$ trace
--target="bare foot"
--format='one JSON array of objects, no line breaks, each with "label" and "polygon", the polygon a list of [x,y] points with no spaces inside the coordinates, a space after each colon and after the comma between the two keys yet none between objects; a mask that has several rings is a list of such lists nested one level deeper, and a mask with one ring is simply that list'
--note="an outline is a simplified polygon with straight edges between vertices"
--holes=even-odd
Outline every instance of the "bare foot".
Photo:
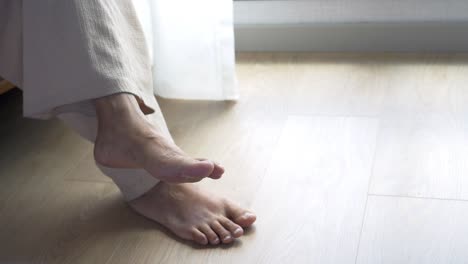
[{"label": "bare foot", "polygon": [[138,106],[138,102],[133,95],[122,93],[94,100],[98,118],[98,132],[95,144],[94,153],[96,161],[103,166],[115,168],[143,168],[156,178],[169,183],[197,182],[206,177],[217,179],[221,177],[225,170],[220,165],[208,160],[191,158],[186,154],[169,138],[160,130],[149,122]]},{"label": "bare foot", "polygon": [[160,182],[151,190],[142,196],[130,202],[131,207],[139,213],[165,226],[178,236],[187,240],[192,240],[200,244],[205,245],[209,244],[216,245],[220,243],[229,243],[233,242],[235,238],[242,236],[244,232],[243,228],[251,226],[256,221],[256,216],[252,213],[242,208],[228,200],[214,196],[198,189],[192,184],[180,184],[172,185]]}]

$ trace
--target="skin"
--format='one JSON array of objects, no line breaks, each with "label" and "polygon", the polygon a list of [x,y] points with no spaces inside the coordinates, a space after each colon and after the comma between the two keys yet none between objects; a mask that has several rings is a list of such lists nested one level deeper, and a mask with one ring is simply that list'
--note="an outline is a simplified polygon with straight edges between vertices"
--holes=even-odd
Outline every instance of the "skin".
[{"label": "skin", "polygon": [[215,245],[222,243],[227,244],[232,242],[244,234],[244,229],[250,226],[255,222],[256,218],[254,214],[242,208],[231,201],[226,199],[214,196],[197,188],[192,184],[181,184],[173,185],[162,182],[158,184],[150,191],[141,197],[129,203],[131,207],[143,215],[165,226],[175,234],[181,238],[188,240],[192,240],[202,245],[210,244]]},{"label": "skin", "polygon": [[237,238],[243,235],[244,229],[252,225],[257,217],[251,212],[224,198],[218,197],[201,190],[191,183],[200,181],[205,178],[219,179],[224,172],[224,168],[215,162],[205,159],[196,159],[189,156],[185,153],[168,137],[146,119],[133,95],[123,93],[97,99],[94,102],[98,118],[98,132],[95,144],[94,155],[97,162],[102,165],[114,168],[142,168],[161,181],[144,195],[130,202],[130,206],[140,214],[157,222],[166,227],[179,237],[188,240],[204,245],[210,244],[231,243]]},{"label": "skin", "polygon": [[94,155],[97,162],[102,165],[113,168],[143,168],[156,178],[167,183],[174,183],[197,182],[207,177],[219,180],[225,169],[211,161],[204,159],[194,159],[182,151],[172,140],[165,137],[161,131],[146,119],[133,95],[125,94],[117,94],[96,100],[95,105],[98,118],[98,134],[95,142]]}]

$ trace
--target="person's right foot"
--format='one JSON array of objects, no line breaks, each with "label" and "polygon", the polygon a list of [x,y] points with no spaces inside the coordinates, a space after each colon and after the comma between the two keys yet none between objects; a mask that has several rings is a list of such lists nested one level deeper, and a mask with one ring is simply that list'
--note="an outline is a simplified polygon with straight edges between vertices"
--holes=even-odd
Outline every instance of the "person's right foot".
[{"label": "person's right foot", "polygon": [[118,94],[96,100],[95,104],[99,122],[97,138],[95,142],[94,153],[96,162],[106,167],[119,168],[143,168],[156,178],[167,183],[173,183],[196,182],[208,177],[218,180],[224,172],[223,167],[209,160],[192,158],[187,155],[158,129],[150,123],[140,109],[134,96],[127,94]]}]

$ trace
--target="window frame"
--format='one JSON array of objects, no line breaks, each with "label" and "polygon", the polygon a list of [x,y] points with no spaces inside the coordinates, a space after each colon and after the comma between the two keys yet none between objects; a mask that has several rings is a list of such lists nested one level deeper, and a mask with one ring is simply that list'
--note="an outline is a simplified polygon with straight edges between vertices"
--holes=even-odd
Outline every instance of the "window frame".
[{"label": "window frame", "polygon": [[266,1],[234,1],[234,21],[236,41],[236,49],[243,51],[468,51],[468,1],[460,0],[408,0],[404,1],[386,0],[352,0]]}]

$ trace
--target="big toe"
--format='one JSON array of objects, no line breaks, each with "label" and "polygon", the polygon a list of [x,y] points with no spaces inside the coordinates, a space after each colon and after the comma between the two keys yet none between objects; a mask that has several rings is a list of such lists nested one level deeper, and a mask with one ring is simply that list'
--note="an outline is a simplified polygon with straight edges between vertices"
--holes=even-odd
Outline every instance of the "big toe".
[{"label": "big toe", "polygon": [[[213,161],[214,167],[211,173],[208,177],[214,179],[219,179],[223,175],[225,171],[223,166],[222,166],[218,163]],[[205,159],[197,159],[200,161],[208,161]]]},{"label": "big toe", "polygon": [[227,213],[228,217],[234,221],[237,224],[245,228],[251,226],[256,220],[256,215],[253,213],[231,202],[227,202]]},{"label": "big toe", "polygon": [[213,179],[217,179],[221,178],[221,177],[224,173],[224,167],[223,167],[219,164],[215,162],[214,164],[214,168],[212,172],[209,177]]},{"label": "big toe", "polygon": [[186,165],[182,172],[182,176],[186,179],[193,182],[198,181],[202,179],[211,175],[215,168],[215,166],[213,162],[206,160],[195,160]]}]

